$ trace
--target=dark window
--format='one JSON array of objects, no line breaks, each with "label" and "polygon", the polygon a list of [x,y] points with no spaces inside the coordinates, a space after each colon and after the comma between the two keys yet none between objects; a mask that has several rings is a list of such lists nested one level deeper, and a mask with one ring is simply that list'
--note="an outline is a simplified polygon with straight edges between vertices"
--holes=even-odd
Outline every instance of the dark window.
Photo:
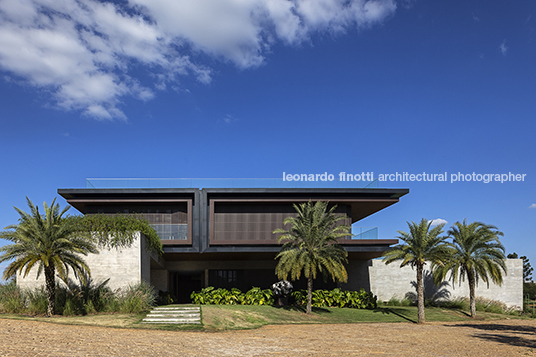
[{"label": "dark window", "polygon": [[210,270],[209,273],[209,284],[217,288],[223,288],[228,289],[237,288],[241,289],[243,284],[242,279],[243,276],[242,271],[234,270]]}]

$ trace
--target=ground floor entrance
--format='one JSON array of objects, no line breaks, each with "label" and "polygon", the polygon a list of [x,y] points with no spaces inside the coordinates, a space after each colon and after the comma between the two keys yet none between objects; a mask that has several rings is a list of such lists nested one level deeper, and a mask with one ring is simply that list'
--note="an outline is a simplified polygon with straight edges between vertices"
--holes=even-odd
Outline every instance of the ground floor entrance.
[{"label": "ground floor entrance", "polygon": [[[210,286],[217,288],[224,288],[229,290],[235,288],[245,292],[249,290],[253,287],[258,287],[262,289],[268,289],[279,280],[275,273],[274,269],[215,269],[213,270],[207,269],[203,271],[193,272],[172,272],[169,274],[170,278],[169,290],[176,298],[178,303],[191,303],[191,293],[195,291],[200,291],[202,288]],[[336,287],[336,283],[328,279],[324,280],[320,274],[314,282],[314,289],[332,289]],[[306,289],[307,285],[306,279],[302,276],[300,280],[292,282],[295,290]]]}]

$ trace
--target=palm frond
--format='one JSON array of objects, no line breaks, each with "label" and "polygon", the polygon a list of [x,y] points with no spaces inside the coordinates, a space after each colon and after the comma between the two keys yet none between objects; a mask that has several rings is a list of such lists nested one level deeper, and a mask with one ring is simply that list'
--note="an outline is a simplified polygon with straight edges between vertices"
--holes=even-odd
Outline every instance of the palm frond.
[{"label": "palm frond", "polygon": [[335,213],[336,206],[328,208],[329,203],[320,201],[314,203],[310,202],[293,205],[298,215],[285,218],[282,224],[290,226],[289,230],[277,229],[272,232],[280,235],[279,242],[283,244],[281,251],[276,257],[278,261],[276,272],[279,278],[286,279],[289,275],[291,280],[298,280],[302,274],[307,278],[311,276],[314,280],[318,273],[327,273],[335,281],[347,281],[347,274],[344,265],[347,261],[347,252],[338,243],[337,239],[351,235],[349,226],[339,223],[347,217]]}]

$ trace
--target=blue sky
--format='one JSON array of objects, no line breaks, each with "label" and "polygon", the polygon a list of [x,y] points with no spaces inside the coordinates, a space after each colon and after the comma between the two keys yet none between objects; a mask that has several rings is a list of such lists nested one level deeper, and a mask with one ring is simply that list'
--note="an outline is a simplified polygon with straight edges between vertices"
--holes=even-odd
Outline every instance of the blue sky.
[{"label": "blue sky", "polygon": [[[0,2],[0,149],[3,169],[0,178],[0,227],[18,222],[13,206],[25,208],[25,196],[40,204],[57,196],[57,188],[84,188],[86,177],[165,177],[278,178],[284,173],[385,173],[448,173],[448,182],[381,182],[379,187],[411,189],[399,203],[358,223],[363,226],[378,226],[380,238],[396,237],[396,230],[407,230],[406,221],[418,221],[422,218],[447,220],[447,226],[464,219],[496,225],[505,235],[502,241],[508,251],[528,256],[536,265],[535,226],[536,208],[534,150],[536,82],[536,6],[533,1],[365,1],[296,0],[208,1],[135,0],[113,2],[4,0]],[[450,175],[458,173],[526,174],[523,182],[450,182]]]}]

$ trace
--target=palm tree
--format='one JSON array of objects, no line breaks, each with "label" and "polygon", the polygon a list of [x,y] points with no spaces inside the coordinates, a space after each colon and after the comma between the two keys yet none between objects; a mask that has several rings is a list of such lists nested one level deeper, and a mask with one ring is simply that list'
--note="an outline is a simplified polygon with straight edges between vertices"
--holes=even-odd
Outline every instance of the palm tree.
[{"label": "palm tree", "polygon": [[279,278],[286,280],[288,275],[294,280],[298,280],[303,272],[307,280],[307,289],[308,293],[306,313],[310,314],[312,310],[312,295],[313,281],[316,277],[318,271],[325,275],[329,274],[334,281],[347,282],[347,273],[344,265],[347,261],[347,251],[339,245],[337,239],[343,237],[351,235],[350,231],[351,226],[338,223],[347,218],[343,215],[334,214],[335,206],[328,210],[328,202],[319,201],[314,204],[310,201],[293,207],[297,210],[297,217],[288,217],[284,220],[284,224],[290,224],[290,230],[277,229],[272,232],[280,235],[279,242],[284,242],[281,252],[276,257],[279,261],[276,267],[276,272]]},{"label": "palm tree", "polygon": [[469,284],[470,298],[470,313],[473,318],[476,316],[476,307],[475,288],[480,278],[489,285],[490,280],[498,285],[502,283],[502,271],[507,272],[503,245],[500,243],[499,236],[503,236],[502,232],[498,231],[496,227],[491,225],[487,225],[481,222],[475,222],[467,224],[465,218],[463,223],[456,222],[447,234],[453,239],[452,244],[452,256],[448,263],[437,268],[434,273],[434,281],[443,281],[449,271],[452,282],[459,281],[459,284],[467,278]]},{"label": "palm tree", "polygon": [[44,271],[48,305],[47,314],[52,316],[55,312],[55,277],[56,271],[61,279],[66,280],[69,268],[73,270],[76,277],[83,281],[89,268],[80,256],[90,253],[98,253],[95,243],[86,237],[79,235],[79,226],[72,220],[64,216],[70,206],[68,206],[60,212],[60,208],[54,199],[50,207],[44,202],[44,214],[40,213],[37,207],[27,197],[27,202],[30,209],[30,214],[15,207],[20,216],[19,224],[6,227],[7,230],[0,233],[0,238],[8,240],[14,243],[0,248],[0,262],[13,260],[4,271],[3,278],[7,279],[19,273],[26,277],[34,266],[38,267],[37,278]]},{"label": "palm tree", "polygon": [[407,222],[410,232],[398,231],[400,236],[396,237],[405,243],[394,246],[384,254],[383,263],[388,264],[397,261],[402,261],[400,267],[408,265],[416,269],[417,281],[418,323],[425,323],[423,271],[427,261],[432,262],[433,266],[440,266],[448,257],[448,247],[445,236],[440,236],[443,232],[443,224],[438,225],[431,229],[432,222],[423,218],[419,224],[412,222]]}]

